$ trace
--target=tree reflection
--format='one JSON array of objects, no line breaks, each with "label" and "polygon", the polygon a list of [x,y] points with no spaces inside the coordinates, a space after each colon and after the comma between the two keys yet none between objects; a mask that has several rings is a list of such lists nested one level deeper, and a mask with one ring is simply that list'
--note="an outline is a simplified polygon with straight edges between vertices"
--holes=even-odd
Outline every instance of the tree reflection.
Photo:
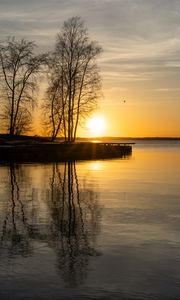
[{"label": "tree reflection", "polygon": [[[10,164],[8,171],[8,178],[6,195],[8,196],[6,200],[6,205],[4,208],[4,212],[1,216],[1,218],[4,216],[2,223],[1,240],[1,246],[8,248],[8,255],[13,256],[19,254],[26,256],[32,254],[32,247],[30,239],[33,238],[34,230],[33,226],[29,223],[28,219],[31,220],[32,218],[33,209],[30,210],[27,206],[27,202],[22,200],[23,198],[23,193],[21,193],[20,185],[22,185],[22,178],[27,181],[25,170],[19,165]],[[31,203],[35,195],[32,190],[31,199]]]},{"label": "tree reflection", "polygon": [[75,286],[83,282],[87,276],[88,272],[89,258],[100,255],[97,250],[96,241],[100,228],[100,208],[98,204],[98,193],[93,190],[91,182],[83,178],[79,180],[76,168],[75,162],[67,162],[63,164],[55,164],[48,166],[46,182],[50,182],[48,186],[41,179],[40,194],[33,186],[32,179],[28,172],[28,167],[22,165],[10,164],[8,168],[8,172],[5,177],[6,185],[6,191],[3,192],[4,198],[0,203],[0,212],[1,216],[0,225],[1,238],[0,242],[1,254],[12,258],[18,255],[26,257],[33,254],[35,250],[35,242],[47,245],[54,250],[57,258],[56,266],[59,273],[63,278],[65,283],[70,286]]},{"label": "tree reflection", "polygon": [[89,256],[95,256],[100,255],[96,249],[96,238],[99,231],[100,208],[98,205],[98,194],[88,187],[86,180],[79,184],[75,162],[66,162],[63,166],[53,165],[50,196],[48,194],[48,201],[52,219],[51,224],[52,242],[52,246],[56,251],[58,259],[58,269],[62,272],[64,281],[71,286],[75,286],[83,282],[86,279],[89,260]]}]

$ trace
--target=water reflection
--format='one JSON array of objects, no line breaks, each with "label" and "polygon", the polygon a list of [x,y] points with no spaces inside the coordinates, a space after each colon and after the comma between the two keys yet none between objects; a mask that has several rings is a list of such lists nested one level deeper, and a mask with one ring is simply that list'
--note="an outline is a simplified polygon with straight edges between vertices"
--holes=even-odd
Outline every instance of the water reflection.
[{"label": "water reflection", "polygon": [[58,268],[63,274],[64,281],[72,286],[75,286],[83,282],[87,275],[88,262],[90,256],[97,256],[99,253],[95,250],[96,246],[96,238],[99,231],[100,207],[99,209],[98,202],[97,193],[87,187],[85,179],[80,185],[77,174],[75,162],[69,162],[60,167],[54,164],[52,168],[52,173],[51,188],[47,196],[48,204],[51,215],[51,224],[50,228],[51,232],[51,246],[55,249],[58,260]]},{"label": "water reflection", "polygon": [[[2,229],[1,234],[1,248],[6,249],[7,251],[7,255],[11,257],[15,255],[20,254],[23,256],[27,256],[32,254],[32,250],[31,239],[35,237],[35,233],[36,231],[33,225],[33,221],[35,214],[35,210],[31,207],[27,207],[27,203],[22,196],[21,191],[21,186],[20,181],[22,184],[21,177],[25,180],[29,179],[25,171],[21,166],[10,164],[7,175],[8,179],[6,184],[6,188],[5,195],[8,197],[4,199],[6,203],[5,202],[4,210],[1,214]],[[32,192],[30,202],[35,201],[35,194]],[[31,223],[27,220],[31,220]]]},{"label": "water reflection", "polygon": [[44,192],[42,186],[37,189],[34,188],[32,178],[28,172],[28,166],[12,164],[8,166],[8,180],[6,180],[3,205],[1,205],[1,239],[0,243],[1,251],[1,260],[7,257],[12,259],[18,255],[24,257],[33,256],[36,250],[35,242],[43,243],[49,248],[53,250],[56,256],[56,269],[63,279],[66,285],[73,286],[83,283],[87,276],[89,260],[92,255],[94,257],[100,255],[97,250],[96,241],[100,228],[100,208],[98,204],[98,195],[88,181],[87,178],[79,181],[75,162],[65,162],[67,163],[50,165],[46,171],[46,186]]}]

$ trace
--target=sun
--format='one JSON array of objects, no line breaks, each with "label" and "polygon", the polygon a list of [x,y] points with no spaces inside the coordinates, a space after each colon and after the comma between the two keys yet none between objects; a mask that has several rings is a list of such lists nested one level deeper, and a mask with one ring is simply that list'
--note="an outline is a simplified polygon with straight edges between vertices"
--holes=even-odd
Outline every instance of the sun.
[{"label": "sun", "polygon": [[100,116],[93,116],[92,118],[88,120],[87,125],[87,127],[89,131],[89,135],[92,137],[96,137],[101,136],[103,135],[106,128],[106,123],[104,118]]}]

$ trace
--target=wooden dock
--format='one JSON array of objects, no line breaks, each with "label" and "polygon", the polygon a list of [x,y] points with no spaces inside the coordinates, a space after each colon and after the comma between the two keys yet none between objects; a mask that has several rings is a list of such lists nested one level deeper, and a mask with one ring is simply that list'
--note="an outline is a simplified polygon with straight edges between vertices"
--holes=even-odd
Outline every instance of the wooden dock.
[{"label": "wooden dock", "polygon": [[65,143],[56,143],[46,142],[44,143],[27,144],[4,145],[0,146],[0,162],[54,162],[72,160],[88,160],[95,159],[120,158],[124,158],[132,154],[132,145],[135,143],[110,143],[104,142],[100,143],[86,142],[80,142],[71,144]]}]

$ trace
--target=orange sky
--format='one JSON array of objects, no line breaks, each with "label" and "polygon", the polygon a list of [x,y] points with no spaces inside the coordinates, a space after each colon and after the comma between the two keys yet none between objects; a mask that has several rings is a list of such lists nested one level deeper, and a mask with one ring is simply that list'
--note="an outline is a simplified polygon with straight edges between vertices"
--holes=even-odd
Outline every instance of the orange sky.
[{"label": "orange sky", "polygon": [[[73,16],[81,16],[87,26],[90,38],[97,40],[104,50],[98,62],[102,77],[103,91],[103,98],[100,102],[98,113],[108,122],[103,135],[109,136],[180,136],[180,54],[180,36],[179,32],[180,24],[180,1],[174,0],[153,0],[149,1],[139,0],[96,0],[88,1],[84,0],[68,1],[44,0],[28,1],[15,0],[11,1],[2,1],[0,18],[1,26],[0,39],[13,35],[19,38],[24,37],[37,43],[39,51],[48,51],[53,49],[55,38],[64,21]],[[78,135],[88,135],[90,131],[80,128]],[[39,128],[39,124],[34,127]],[[40,132],[36,128],[36,133]]]},{"label": "orange sky", "polygon": [[[104,97],[103,101],[100,101],[100,107],[96,115],[104,118],[107,125],[105,129],[102,133],[103,136],[116,136],[149,137],[155,137],[159,136],[164,137],[170,136],[175,137],[180,137],[180,118],[179,114],[180,110],[180,104],[178,100],[178,92],[158,91],[144,90],[141,91],[134,89],[134,91],[130,89],[125,90],[111,89],[107,90],[104,90]],[[78,133],[84,136],[91,133],[86,129],[81,128]]]}]

